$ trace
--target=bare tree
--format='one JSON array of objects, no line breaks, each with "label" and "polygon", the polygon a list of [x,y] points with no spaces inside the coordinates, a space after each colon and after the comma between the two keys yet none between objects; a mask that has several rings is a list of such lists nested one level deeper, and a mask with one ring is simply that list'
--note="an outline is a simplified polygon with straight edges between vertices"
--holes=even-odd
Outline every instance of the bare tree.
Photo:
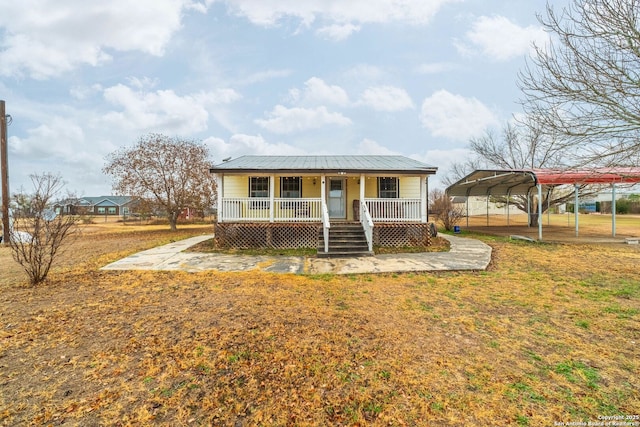
[{"label": "bare tree", "polygon": [[73,216],[57,216],[50,208],[54,200],[60,193],[64,187],[64,183],[60,175],[46,174],[30,176],[35,191],[32,195],[19,194],[14,196],[23,208],[15,210],[12,221],[9,244],[13,257],[22,267],[29,277],[29,281],[32,286],[38,285],[45,280],[56,257],[62,252],[63,246],[71,241],[77,234],[77,227]]},{"label": "bare tree", "polygon": [[535,46],[535,54],[519,76],[520,86],[524,95],[522,102],[526,112],[546,134],[565,140],[566,144],[574,146],[573,155],[579,164],[621,165],[628,166],[637,165],[640,152],[640,0],[572,0],[569,6],[557,12],[550,4],[546,8],[546,16],[538,16],[540,22],[553,38],[547,46]]},{"label": "bare tree", "polygon": [[463,208],[455,205],[447,194],[444,191],[437,189],[432,190],[429,198],[431,204],[429,210],[447,231],[451,231],[455,225],[459,223],[464,216]]},{"label": "bare tree", "polygon": [[204,210],[212,206],[215,199],[216,185],[214,178],[209,172],[208,149],[203,145],[194,141],[165,136],[160,134],[150,134],[140,138],[137,144],[131,148],[123,148],[111,154],[108,158],[108,164],[102,169],[106,174],[111,175],[114,181],[113,188],[117,193],[130,195],[153,201],[165,211],[172,230],[176,230],[178,217],[185,208]]}]

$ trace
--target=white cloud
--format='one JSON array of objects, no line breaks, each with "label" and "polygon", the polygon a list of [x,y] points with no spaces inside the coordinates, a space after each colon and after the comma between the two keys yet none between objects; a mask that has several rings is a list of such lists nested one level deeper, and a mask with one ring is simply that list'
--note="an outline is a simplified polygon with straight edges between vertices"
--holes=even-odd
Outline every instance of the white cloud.
[{"label": "white cloud", "polygon": [[350,24],[335,24],[327,26],[321,28],[316,31],[316,34],[323,38],[330,40],[336,41],[340,41],[345,39],[355,32],[360,31],[361,26]]},{"label": "white cloud", "polygon": [[95,84],[90,86],[78,86],[72,87],[69,91],[70,95],[74,98],[80,100],[84,100],[98,93],[100,93],[104,90],[100,84]]},{"label": "white cloud", "polygon": [[222,158],[232,157],[236,157],[244,155],[295,155],[306,154],[303,150],[294,146],[282,143],[273,144],[268,142],[260,135],[234,134],[227,143],[223,139],[217,138],[207,138],[202,142],[209,147],[215,163],[220,163]]},{"label": "white cloud", "polygon": [[137,91],[121,84],[112,87],[106,88],[103,93],[106,100],[115,106],[122,107],[122,111],[113,111],[106,114],[103,120],[107,123],[139,131],[168,131],[187,135],[199,132],[207,129],[210,113],[209,109],[215,105],[232,103],[240,97],[236,92],[230,89],[222,89],[212,92],[203,92],[182,96],[178,95],[172,90],[159,90],[151,92],[141,90]]},{"label": "white cloud", "polygon": [[459,141],[465,141],[480,134],[489,126],[499,125],[499,121],[495,114],[481,102],[475,98],[466,98],[462,96],[453,94],[445,90],[439,90],[423,101],[420,118],[423,126],[429,130],[433,136],[446,138]]},{"label": "white cloud", "polygon": [[382,68],[368,64],[359,64],[347,70],[344,74],[344,76],[358,82],[364,81],[369,82],[373,82],[384,79],[387,74]]},{"label": "white cloud", "polygon": [[439,149],[429,150],[421,154],[415,154],[408,156],[416,160],[424,162],[426,164],[438,167],[437,173],[434,177],[429,179],[429,185],[430,189],[438,188],[444,190],[447,186],[445,182],[446,178],[458,179],[451,175],[452,171],[452,165],[455,163],[463,163],[468,158],[472,156],[471,151],[465,148],[457,148],[453,149]]},{"label": "white cloud", "polygon": [[2,2],[0,8],[0,27],[5,29],[4,35],[0,40],[0,76],[25,75],[38,79],[46,79],[74,69],[81,65],[97,66],[111,60],[109,50],[126,51],[137,51],[157,56],[163,55],[165,47],[172,36],[181,27],[181,18],[185,10],[206,10],[206,5],[192,0],[112,0],[105,2],[87,2],[83,0],[41,0],[28,2],[8,1]]},{"label": "white cloud", "polygon": [[328,125],[346,126],[351,124],[351,120],[339,113],[333,113],[328,111],[326,107],[322,106],[314,108],[287,108],[281,105],[277,105],[268,115],[268,119],[261,119],[255,120],[256,124],[274,133],[287,134],[313,129],[318,129]]},{"label": "white cloud", "polygon": [[257,83],[274,79],[283,78],[290,76],[292,74],[292,70],[288,69],[271,69],[268,70],[256,72],[243,79],[241,79],[237,84],[245,85]]},{"label": "white cloud", "polygon": [[237,15],[245,17],[254,24],[264,26],[272,26],[276,25],[285,18],[297,18],[303,26],[310,26],[317,21],[324,21],[333,22],[341,25],[359,23],[374,23],[405,22],[415,24],[421,24],[428,23],[444,4],[462,1],[458,0],[353,0],[346,2],[337,2],[322,0],[290,1],[271,0],[225,0],[231,11]]},{"label": "white cloud", "polygon": [[345,90],[340,86],[327,84],[324,80],[316,77],[313,77],[305,82],[305,88],[302,92],[297,89],[290,90],[289,94],[293,102],[305,105],[330,104],[344,107],[345,106],[349,105],[349,97]]},{"label": "white cloud", "polygon": [[356,150],[356,154],[373,155],[397,155],[402,153],[391,150],[381,145],[377,142],[370,139],[366,138],[361,141]]},{"label": "white cloud", "polygon": [[361,96],[360,103],[370,107],[378,111],[394,112],[414,108],[413,102],[407,92],[403,89],[391,86],[379,86],[366,89]]},{"label": "white cloud", "polygon": [[32,157],[40,159],[52,158],[63,158],[69,160],[76,158],[83,150],[81,149],[85,139],[82,127],[69,118],[57,116],[53,116],[45,123],[41,124],[35,128],[28,129],[26,138],[11,137],[11,148],[13,153],[20,157]]},{"label": "white cloud", "polygon": [[467,43],[456,43],[459,52],[466,54],[472,54],[478,51],[483,55],[499,61],[505,61],[515,57],[526,55],[532,48],[532,43],[543,44],[548,40],[548,36],[540,26],[531,25],[523,28],[511,22],[508,18],[501,16],[480,16],[473,24],[471,30],[466,33]]},{"label": "white cloud", "polygon": [[439,74],[453,70],[457,67],[454,63],[444,62],[438,62],[436,63],[428,63],[422,64],[415,69],[416,72],[420,74]]}]

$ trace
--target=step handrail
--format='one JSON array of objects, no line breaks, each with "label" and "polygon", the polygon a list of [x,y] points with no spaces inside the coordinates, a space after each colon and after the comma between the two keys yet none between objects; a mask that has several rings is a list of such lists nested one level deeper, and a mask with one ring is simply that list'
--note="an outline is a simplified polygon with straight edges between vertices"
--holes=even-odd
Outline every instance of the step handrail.
[{"label": "step handrail", "polygon": [[369,252],[373,252],[373,232],[374,224],[367,205],[365,201],[361,201],[361,214],[360,219],[366,238]]},{"label": "step handrail", "polygon": [[327,253],[329,252],[329,230],[331,226],[330,224],[329,213],[328,208],[326,202],[322,199],[322,220],[323,226],[324,248],[324,252]]}]

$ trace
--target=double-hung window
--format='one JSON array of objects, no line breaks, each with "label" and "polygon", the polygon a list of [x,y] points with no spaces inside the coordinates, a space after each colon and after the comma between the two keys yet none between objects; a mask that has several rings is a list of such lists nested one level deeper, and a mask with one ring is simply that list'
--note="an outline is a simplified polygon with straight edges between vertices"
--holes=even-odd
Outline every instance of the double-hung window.
[{"label": "double-hung window", "polygon": [[378,198],[399,198],[399,192],[398,177],[378,177]]},{"label": "double-hung window", "polygon": [[[259,198],[268,199],[269,195],[269,177],[249,177],[249,198]],[[269,205],[269,200],[257,200],[251,202],[250,207],[252,209],[268,209]]]},{"label": "double-hung window", "polygon": [[301,177],[281,177],[280,190],[280,198],[301,198]]},{"label": "double-hung window", "polygon": [[[280,177],[280,197],[283,198],[295,199],[301,197],[301,188],[302,182],[301,177]],[[295,202],[281,202],[281,208],[286,209],[295,208]]]}]

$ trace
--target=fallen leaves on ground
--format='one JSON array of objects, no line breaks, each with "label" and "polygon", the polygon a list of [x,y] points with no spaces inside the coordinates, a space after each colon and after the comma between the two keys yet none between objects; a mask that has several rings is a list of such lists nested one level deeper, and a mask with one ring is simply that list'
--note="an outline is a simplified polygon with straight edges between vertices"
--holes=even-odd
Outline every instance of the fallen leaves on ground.
[{"label": "fallen leaves on ground", "polygon": [[55,271],[45,287],[29,288],[20,283],[4,284],[0,298],[2,317],[0,332],[0,422],[4,425],[321,425],[551,425],[555,422],[597,421],[599,415],[640,414],[638,345],[640,341],[640,251],[638,247],[534,244],[491,238],[495,256],[487,272],[332,276],[303,276],[261,273],[107,272],[98,270],[100,264],[168,238],[163,232],[150,236],[138,231],[135,239],[114,233],[93,236],[90,254]]}]

